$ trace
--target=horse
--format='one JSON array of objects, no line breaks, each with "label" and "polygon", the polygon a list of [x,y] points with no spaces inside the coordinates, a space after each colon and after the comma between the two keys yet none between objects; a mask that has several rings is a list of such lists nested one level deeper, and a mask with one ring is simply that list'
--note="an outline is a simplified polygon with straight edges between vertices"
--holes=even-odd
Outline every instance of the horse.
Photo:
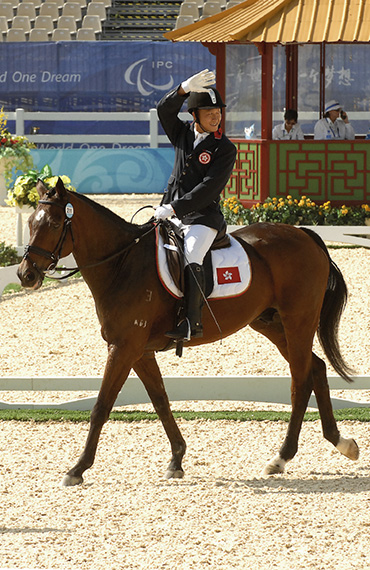
[{"label": "horse", "polygon": [[[62,180],[58,179],[54,188],[49,190],[38,180],[39,204],[29,219],[30,240],[18,269],[18,277],[24,287],[38,289],[42,284],[46,272],[55,267],[60,259],[72,253],[94,299],[102,336],[107,344],[107,360],[100,390],[91,414],[86,444],[75,466],[63,477],[62,485],[69,486],[82,484],[84,472],[93,465],[101,430],[132,368],[143,383],[169,440],[172,456],[165,474],[166,479],[184,477],[182,462],[186,449],[186,443],[174,419],[155,353],[166,348],[168,341],[164,334],[175,324],[177,301],[160,282],[156,265],[155,223],[153,219],[141,225],[128,222],[111,211],[83,195],[65,190]],[[283,473],[287,462],[296,455],[302,422],[312,390],[317,399],[324,437],[344,455],[353,460],[358,459],[359,449],[354,439],[341,437],[332,409],[325,362],[313,352],[313,341],[316,333],[330,363],[341,377],[350,382],[353,372],[341,355],[338,339],[338,327],[347,297],[347,288],[343,277],[320,237],[312,231],[283,224],[258,223],[235,230],[232,234],[242,245],[249,257],[252,273],[250,287],[240,296],[209,300],[209,310],[204,309],[203,321],[204,329],[203,338],[192,338],[187,346],[210,343],[232,334],[247,325],[273,342],[289,364],[291,375],[291,414],[285,438],[277,454],[266,463],[263,476]]]}]

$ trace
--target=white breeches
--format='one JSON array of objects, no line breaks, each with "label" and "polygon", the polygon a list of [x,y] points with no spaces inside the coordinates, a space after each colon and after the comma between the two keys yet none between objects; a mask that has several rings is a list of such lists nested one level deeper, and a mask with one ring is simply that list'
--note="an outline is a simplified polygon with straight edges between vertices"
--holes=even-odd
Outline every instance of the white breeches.
[{"label": "white breeches", "polygon": [[177,225],[184,233],[184,242],[185,264],[196,263],[202,266],[205,257],[218,233],[216,229],[197,224],[191,225],[184,225],[181,221],[176,218],[172,218],[171,221]]}]

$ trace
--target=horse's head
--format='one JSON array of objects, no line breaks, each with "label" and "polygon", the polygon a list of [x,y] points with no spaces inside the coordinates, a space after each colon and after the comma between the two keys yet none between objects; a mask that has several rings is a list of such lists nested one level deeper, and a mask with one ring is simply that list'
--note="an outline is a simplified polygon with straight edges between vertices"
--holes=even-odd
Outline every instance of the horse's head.
[{"label": "horse's head", "polygon": [[56,185],[52,190],[46,188],[40,179],[36,187],[40,198],[37,209],[29,218],[30,241],[26,247],[23,259],[18,269],[17,274],[23,286],[35,289],[40,287],[47,272],[55,268],[60,258],[68,255],[72,251],[73,245],[71,222],[73,214],[73,208],[69,202],[69,195],[62,181],[59,177]]}]

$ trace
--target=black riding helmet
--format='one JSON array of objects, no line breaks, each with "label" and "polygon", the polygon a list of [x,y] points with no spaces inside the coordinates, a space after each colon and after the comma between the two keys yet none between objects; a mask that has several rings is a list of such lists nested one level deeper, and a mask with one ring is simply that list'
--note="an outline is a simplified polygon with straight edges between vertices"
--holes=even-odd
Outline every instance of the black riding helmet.
[{"label": "black riding helmet", "polygon": [[198,109],[222,108],[226,107],[218,91],[214,88],[210,88],[207,92],[191,92],[187,100],[188,110],[189,113],[195,112]]}]

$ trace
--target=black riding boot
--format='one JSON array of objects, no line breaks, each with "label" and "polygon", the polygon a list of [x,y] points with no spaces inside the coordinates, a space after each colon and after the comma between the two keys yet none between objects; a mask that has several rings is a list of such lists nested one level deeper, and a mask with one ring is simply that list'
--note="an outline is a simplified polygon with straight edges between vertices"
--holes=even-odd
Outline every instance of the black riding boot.
[{"label": "black riding boot", "polygon": [[200,339],[203,335],[203,330],[201,318],[204,301],[203,297],[205,288],[205,276],[203,266],[196,263],[192,263],[184,267],[184,273],[185,289],[184,293],[185,297],[185,308],[186,318],[178,324],[174,330],[166,332],[165,335],[176,340],[190,340],[191,337]]}]

